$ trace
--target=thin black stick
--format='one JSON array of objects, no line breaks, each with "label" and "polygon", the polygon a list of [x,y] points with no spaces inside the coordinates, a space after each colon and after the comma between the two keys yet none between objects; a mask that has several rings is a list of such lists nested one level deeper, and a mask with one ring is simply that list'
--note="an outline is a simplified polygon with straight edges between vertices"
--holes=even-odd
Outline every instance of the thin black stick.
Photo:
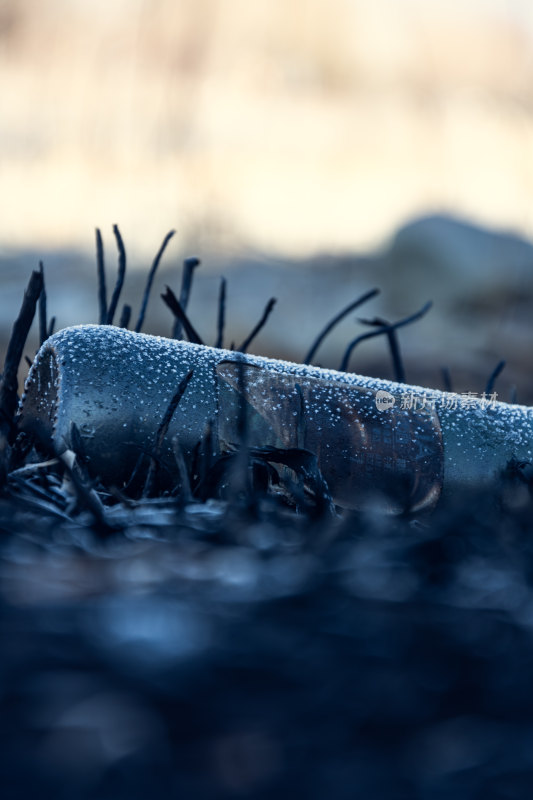
[{"label": "thin black stick", "polygon": [[176,392],[172,397],[157,431],[155,444],[153,449],[148,471],[142,494],[143,497],[148,497],[152,489],[155,476],[156,467],[159,460],[164,439],[167,433],[170,423],[178,405],[181,400],[192,377],[194,370],[190,370],[181,381]]},{"label": "thin black stick", "polygon": [[0,486],[4,485],[7,475],[8,452],[9,436],[14,430],[14,416],[18,403],[18,384],[17,375],[28,333],[34,318],[37,304],[43,285],[43,276],[41,272],[33,271],[25,291],[19,314],[13,326],[6,354],[3,373],[0,382]]},{"label": "thin black stick", "polygon": [[350,357],[354,349],[360,342],[389,332],[389,331],[398,329],[419,319],[427,313],[432,306],[432,302],[428,301],[419,311],[414,314],[395,323],[389,325],[385,325],[375,330],[357,337],[348,345],[339,368],[340,371],[347,371]]},{"label": "thin black stick", "polygon": [[147,306],[154,277],[164,252],[170,240],[175,234],[175,230],[171,230],[166,235],[156,255],[151,267],[148,277],[137,322],[135,328],[135,332],[140,332],[143,324]]},{"label": "thin black stick", "polygon": [[18,384],[17,375],[28,333],[34,318],[37,304],[43,285],[43,277],[41,272],[33,271],[25,291],[19,314],[13,326],[6,354],[3,373],[0,383],[0,433],[6,434],[10,430],[13,416],[17,407],[18,401],[17,394]]},{"label": "thin black stick", "polygon": [[107,314],[107,324],[111,325],[112,324],[122,289],[126,270],[126,253],[121,235],[117,225],[113,225],[113,231],[116,241],[119,255],[118,260],[118,269],[117,278],[110,305],[109,306]]},{"label": "thin black stick", "polygon": [[130,305],[124,303],[119,323],[119,327],[122,328],[127,329],[130,321],[132,309]]},{"label": "thin black stick", "polygon": [[42,278],[42,290],[39,297],[39,332],[40,344],[42,345],[47,338],[47,301],[45,288],[44,271],[44,266],[42,260],[39,263],[39,268]]},{"label": "thin black stick", "polygon": [[96,227],[96,245],[97,265],[98,287],[99,319],[99,324],[106,324],[107,320],[107,295],[105,269],[103,243],[100,229]]},{"label": "thin black stick", "polygon": [[215,344],[215,348],[223,348],[225,323],[226,297],[226,279],[222,277],[219,291],[218,304],[217,331],[217,338]]},{"label": "thin black stick", "polygon": [[180,444],[177,436],[172,439],[172,445],[180,482],[180,493],[178,503],[185,505],[193,501],[193,496],[188,471]]},{"label": "thin black stick", "polygon": [[56,319],[55,315],[54,317],[53,315],[50,321],[48,332],[48,337],[52,336],[54,330]]},{"label": "thin black stick", "polygon": [[[183,267],[182,282],[179,301],[182,309],[186,313],[192,284],[194,271],[201,263],[200,259],[196,257],[189,257],[184,260]],[[184,328],[184,323],[178,318],[176,318],[171,338],[178,339],[182,338],[182,325]]]},{"label": "thin black stick", "polygon": [[170,288],[171,287],[166,286],[166,293],[161,295],[163,300],[184,328],[189,341],[199,344],[203,344],[201,338],[191,323],[181,305]]},{"label": "thin black stick", "polygon": [[32,362],[30,358],[26,355],[24,357],[27,364],[30,368],[32,366]]},{"label": "thin black stick", "polygon": [[491,374],[488,379],[485,390],[486,395],[490,395],[493,391],[495,382],[499,375],[500,375],[506,364],[506,360],[501,360],[496,366]]},{"label": "thin black stick", "polygon": [[393,366],[393,371],[395,379],[398,383],[406,383],[406,378],[405,371],[400,352],[398,337],[395,329],[394,329],[387,332],[387,336],[389,344]]},{"label": "thin black stick", "polygon": [[93,518],[93,527],[96,533],[103,538],[107,538],[118,530],[118,527],[109,522],[106,515],[105,508],[98,495],[90,486],[87,486],[82,476],[80,468],[78,464],[71,465],[65,453],[60,454],[56,448],[56,456],[62,463],[72,483],[79,504],[87,509]]},{"label": "thin black stick", "polygon": [[238,349],[241,353],[246,353],[248,347],[260,331],[264,326],[268,319],[277,301],[277,298],[271,298],[268,302],[264,310],[262,317],[254,328]]},{"label": "thin black stick", "polygon": [[453,386],[450,372],[447,366],[443,366],[441,369],[441,374],[443,382],[444,390],[447,392],[453,392]]},{"label": "thin black stick", "polygon": [[319,347],[325,338],[338,323],[352,311],[378,294],[380,290],[375,287],[351,303],[334,317],[325,327],[317,337],[313,343],[303,362],[305,364],[310,364]]},{"label": "thin black stick", "polygon": [[249,470],[249,430],[247,410],[247,393],[245,367],[245,362],[240,353],[236,362],[237,370],[237,385],[239,398],[238,402],[237,423],[237,440],[238,448],[233,467],[233,488],[234,498],[237,499],[242,492],[244,496],[245,504],[249,512],[253,513],[255,505],[251,484]]},{"label": "thin black stick", "polygon": [[361,323],[382,328],[385,327],[389,328],[383,333],[387,336],[389,345],[393,367],[393,372],[395,380],[400,383],[405,383],[405,371],[400,352],[398,337],[395,329],[389,327],[390,323],[386,320],[377,317],[371,320],[359,319]]}]

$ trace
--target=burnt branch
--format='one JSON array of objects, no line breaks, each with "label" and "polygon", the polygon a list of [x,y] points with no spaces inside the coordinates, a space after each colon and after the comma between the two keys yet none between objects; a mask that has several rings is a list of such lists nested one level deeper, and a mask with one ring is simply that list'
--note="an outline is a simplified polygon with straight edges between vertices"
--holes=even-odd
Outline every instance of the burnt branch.
[{"label": "burnt branch", "polygon": [[148,303],[154,277],[164,252],[170,240],[175,234],[175,230],[171,230],[166,235],[156,255],[151,267],[148,277],[142,301],[138,319],[135,328],[135,332],[140,332],[143,324]]},{"label": "burnt branch", "polygon": [[119,327],[126,329],[128,329],[129,321],[130,321],[132,309],[130,305],[124,303],[119,323]]},{"label": "burnt branch", "polygon": [[374,330],[356,337],[348,346],[339,367],[339,371],[347,371],[348,366],[351,355],[356,346],[361,342],[379,335],[386,334],[412,323],[425,315],[432,306],[432,302],[428,301],[418,312],[395,323],[388,325],[384,325]]},{"label": "burnt branch", "polygon": [[493,392],[495,383],[496,380],[503,370],[506,365],[506,360],[501,360],[496,366],[488,378],[485,390],[485,394],[489,395]]},{"label": "burnt branch", "polygon": [[[183,266],[182,281],[180,292],[180,297],[179,301],[182,309],[186,313],[192,285],[194,271],[201,263],[200,259],[196,257],[189,257],[184,260]],[[186,327],[183,322],[178,316],[175,321],[172,333],[172,338],[177,339],[182,338],[182,327]]]},{"label": "burnt branch", "polygon": [[223,276],[221,280],[219,292],[218,303],[217,328],[217,338],[215,344],[215,348],[223,348],[225,323],[226,299],[226,280]]},{"label": "burnt branch", "polygon": [[19,314],[13,326],[7,349],[3,372],[0,382],[0,486],[4,486],[7,475],[7,467],[9,456],[9,441],[15,430],[14,417],[18,403],[18,370],[29,331],[35,315],[37,305],[43,286],[43,274],[39,271],[33,271],[26,289]]},{"label": "burnt branch", "polygon": [[118,267],[117,278],[113,293],[107,314],[107,324],[112,324],[120,296],[123,287],[126,269],[126,253],[121,235],[117,225],[113,225],[113,232],[116,240],[118,252]]},{"label": "burnt branch", "polygon": [[103,243],[100,229],[96,227],[96,248],[97,266],[98,288],[99,318],[99,324],[106,324],[107,320],[107,295],[105,269]]},{"label": "burnt branch", "polygon": [[374,288],[363,295],[351,303],[335,316],[325,327],[317,337],[313,343],[303,362],[305,364],[310,364],[318,349],[326,337],[334,328],[338,324],[351,312],[380,293],[378,288]]},{"label": "burnt branch", "polygon": [[271,298],[268,302],[260,319],[247,338],[246,338],[238,349],[241,353],[246,353],[249,346],[264,326],[266,323],[277,301],[277,298]]},{"label": "burnt branch", "polygon": [[387,330],[383,333],[387,336],[393,367],[393,372],[395,380],[400,383],[405,383],[405,371],[400,353],[398,337],[395,329],[390,329],[390,323],[380,318],[375,318],[371,320],[362,319],[358,320],[363,324],[382,328],[386,326]]},{"label": "burnt branch", "polygon": [[447,392],[453,392],[453,386],[450,372],[447,366],[443,366],[441,369],[441,374],[443,382],[444,390]]},{"label": "burnt branch", "polygon": [[190,342],[198,344],[203,344],[202,340],[190,321],[180,303],[170,288],[171,287],[166,286],[166,293],[161,295],[162,299],[170,309],[174,315],[180,322],[180,329],[183,327]]},{"label": "burnt branch", "polygon": [[161,456],[162,445],[166,435],[173,416],[182,398],[193,375],[194,370],[190,370],[181,381],[176,392],[172,397],[157,431],[156,438],[145,483],[142,494],[143,497],[148,497],[151,493],[155,477],[156,468]]},{"label": "burnt branch", "polygon": [[45,288],[44,271],[44,266],[42,260],[39,263],[39,268],[42,278],[42,289],[39,298],[39,339],[41,346],[47,338],[47,301]]},{"label": "burnt branch", "polygon": [[26,289],[19,314],[13,326],[7,349],[3,373],[0,383],[0,434],[5,434],[12,428],[13,416],[17,407],[18,400],[17,396],[18,384],[17,375],[19,366],[28,334],[35,315],[37,303],[43,286],[43,277],[41,272],[33,271]]}]

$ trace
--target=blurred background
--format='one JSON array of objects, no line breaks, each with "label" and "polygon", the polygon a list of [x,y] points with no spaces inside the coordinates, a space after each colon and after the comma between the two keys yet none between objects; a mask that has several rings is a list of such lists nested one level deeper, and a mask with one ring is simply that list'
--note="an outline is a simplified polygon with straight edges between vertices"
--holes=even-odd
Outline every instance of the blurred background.
[{"label": "blurred background", "polygon": [[[358,316],[399,319],[433,299],[432,312],[401,335],[408,380],[442,388],[441,366],[449,367],[456,390],[482,392],[489,372],[503,357],[508,363],[497,385],[503,400],[516,384],[520,401],[533,401],[533,381],[530,377],[533,281],[533,7],[527,0],[178,0],[0,0],[0,333],[4,347],[26,280],[41,258],[45,265],[50,312],[59,325],[97,321],[94,228],[103,229],[109,284],[114,280],[117,257],[111,227],[118,222],[127,248],[129,270],[124,298],[137,310],[147,270],[167,230],[176,229],[158,273],[145,330],[168,334],[171,318],[158,296],[166,283],[178,291],[183,257],[201,256],[189,313],[208,344],[214,341],[216,301],[221,274],[228,279],[228,343],[246,336],[272,294],[279,299],[270,322],[253,346],[257,352],[300,360],[323,325],[353,298],[376,285],[382,292]],[[351,314],[317,353],[316,362],[337,367],[347,342],[367,329]],[[354,352],[351,369],[386,377],[392,375],[385,343],[374,339]]]}]

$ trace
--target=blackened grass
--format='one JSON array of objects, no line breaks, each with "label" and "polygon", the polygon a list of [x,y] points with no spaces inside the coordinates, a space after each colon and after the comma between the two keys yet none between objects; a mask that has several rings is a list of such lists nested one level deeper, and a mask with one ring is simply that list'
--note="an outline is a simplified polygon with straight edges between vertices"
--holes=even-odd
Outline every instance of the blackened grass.
[{"label": "blackened grass", "polygon": [[118,252],[118,265],[117,278],[110,304],[107,313],[107,324],[112,325],[124,282],[126,270],[126,253],[121,234],[116,223],[113,227],[113,232],[116,240]]},{"label": "blackened grass", "polygon": [[203,344],[203,341],[193,326],[181,304],[175,296],[170,287],[166,286],[166,293],[161,295],[162,299],[179,321],[180,323],[180,337],[181,335],[181,329],[184,329],[188,339],[190,342],[198,344]]},{"label": "blackened grass", "polygon": [[143,497],[148,497],[153,489],[156,467],[160,458],[163,442],[167,433],[169,425],[193,375],[194,370],[190,370],[180,383],[176,392],[171,399],[159,427],[156,435],[156,439],[143,491]]},{"label": "blackened grass", "polygon": [[375,318],[370,320],[362,319],[358,320],[363,324],[387,329],[384,332],[387,337],[392,360],[394,379],[399,383],[406,383],[405,371],[400,353],[399,344],[395,327],[391,328],[389,322],[380,318]]},{"label": "blackened grass", "polygon": [[450,370],[444,365],[441,369],[441,375],[442,377],[444,390],[451,393],[453,391],[453,387]]},{"label": "blackened grass", "polygon": [[177,497],[177,503],[184,505],[193,502],[193,496],[188,471],[178,437],[174,437],[172,441],[172,446],[179,477],[179,484],[176,488],[178,492]]},{"label": "blackened grass", "polygon": [[[179,302],[184,312],[186,312],[190,295],[192,284],[194,271],[201,263],[200,259],[196,257],[189,257],[184,260],[183,266],[182,279]],[[177,339],[182,338],[182,327],[184,327],[184,322],[180,317],[176,317],[172,333],[172,338]]]},{"label": "blackened grass", "polygon": [[495,383],[496,380],[503,370],[506,364],[506,360],[500,360],[489,377],[486,386],[485,391],[486,395],[490,395],[493,392]]},{"label": "blackened grass", "polygon": [[42,278],[42,289],[39,298],[39,337],[41,346],[48,337],[47,322],[47,303],[45,285],[44,266],[42,261],[39,261],[39,267]]},{"label": "blackened grass", "polygon": [[[155,275],[164,252],[170,240],[175,234],[175,230],[171,230],[166,235],[156,255],[149,272],[145,289],[137,322],[135,328],[135,332],[141,332],[148,303],[153,281]],[[121,325],[121,327],[127,327],[122,325]]]},{"label": "blackened grass", "polygon": [[78,462],[82,467],[86,467],[88,462],[82,438],[77,425],[72,421],[70,428],[70,446],[76,455]]},{"label": "blackened grass", "polygon": [[7,349],[3,373],[0,383],[0,487],[4,485],[7,476],[8,448],[14,429],[14,417],[18,403],[18,382],[17,375],[28,333],[34,318],[37,304],[43,287],[43,274],[39,271],[33,271],[29,280],[18,317],[14,323]]},{"label": "blackened grass", "polygon": [[378,288],[374,288],[361,296],[351,303],[336,315],[325,327],[316,338],[302,363],[306,364],[310,364],[320,346],[328,334],[351,312],[380,293]]},{"label": "blackened grass", "polygon": [[117,526],[111,524],[108,520],[106,515],[105,508],[96,491],[86,483],[84,474],[77,464],[71,465],[65,453],[62,454],[56,453],[69,477],[77,497],[79,504],[89,512],[93,519],[93,523],[92,528],[100,537],[105,538],[117,531]]},{"label": "blackened grass", "polygon": [[132,309],[130,305],[124,303],[119,323],[119,327],[126,329],[128,328],[129,323],[131,316]]},{"label": "blackened grass", "polygon": [[248,336],[237,350],[242,353],[246,353],[249,346],[264,326],[266,323],[277,301],[277,298],[271,298],[267,303],[261,318]]},{"label": "blackened grass", "polygon": [[220,284],[218,300],[217,329],[217,338],[215,344],[215,348],[223,348],[224,344],[225,317],[226,305],[226,279],[222,276]]},{"label": "blackened grass", "polygon": [[239,401],[237,415],[237,438],[235,455],[232,460],[231,481],[231,499],[235,505],[241,505],[246,512],[254,516],[256,512],[256,500],[253,495],[250,477],[249,432],[247,410],[247,389],[244,362],[240,353],[236,353],[237,381]]},{"label": "blackened grass", "polygon": [[391,331],[408,325],[424,316],[432,306],[432,301],[428,301],[419,311],[410,316],[389,325],[384,325],[377,329],[368,333],[356,337],[348,346],[339,367],[339,371],[348,371],[349,361],[352,353],[356,346],[363,341],[383,334],[387,334]]},{"label": "blackened grass", "polygon": [[100,229],[96,227],[96,252],[97,266],[98,288],[99,320],[99,324],[107,324],[107,295],[105,269],[104,254],[102,237]]}]

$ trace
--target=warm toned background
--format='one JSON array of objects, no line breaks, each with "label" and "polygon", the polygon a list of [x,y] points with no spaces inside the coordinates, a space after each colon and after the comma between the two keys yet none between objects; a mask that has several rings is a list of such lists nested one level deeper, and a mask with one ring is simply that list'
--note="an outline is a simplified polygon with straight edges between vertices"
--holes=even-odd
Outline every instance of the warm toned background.
[{"label": "warm toned background", "polygon": [[[237,339],[253,322],[270,293],[280,296],[271,332],[258,341],[257,349],[300,358],[314,332],[352,296],[380,284],[384,297],[365,314],[405,315],[430,297],[436,302],[433,316],[403,338],[412,363],[409,377],[437,381],[440,363],[456,365],[465,387],[478,391],[482,374],[501,357],[507,357],[509,380],[528,387],[533,259],[527,242],[498,234],[507,229],[526,239],[533,230],[533,2],[526,0],[0,0],[0,261],[2,333],[9,327],[23,284],[40,255],[45,259],[52,309],[61,324],[96,319],[93,271],[94,226],[104,229],[109,262],[114,263],[111,223],[120,223],[132,268],[146,267],[168,228],[180,231],[164,263],[157,292],[165,281],[179,285],[179,260],[191,251],[204,257],[194,309],[207,338],[213,338],[212,310],[220,272],[230,279],[229,313]],[[324,352],[322,360],[333,365],[344,343],[359,330],[352,318]],[[407,229],[407,243],[395,233],[412,220],[431,213],[450,214],[478,227],[461,226],[444,218]],[[381,350],[370,347],[353,367],[372,369]],[[165,330],[166,316],[155,300],[150,324]],[[138,279],[130,276],[129,295],[138,294]]]}]

